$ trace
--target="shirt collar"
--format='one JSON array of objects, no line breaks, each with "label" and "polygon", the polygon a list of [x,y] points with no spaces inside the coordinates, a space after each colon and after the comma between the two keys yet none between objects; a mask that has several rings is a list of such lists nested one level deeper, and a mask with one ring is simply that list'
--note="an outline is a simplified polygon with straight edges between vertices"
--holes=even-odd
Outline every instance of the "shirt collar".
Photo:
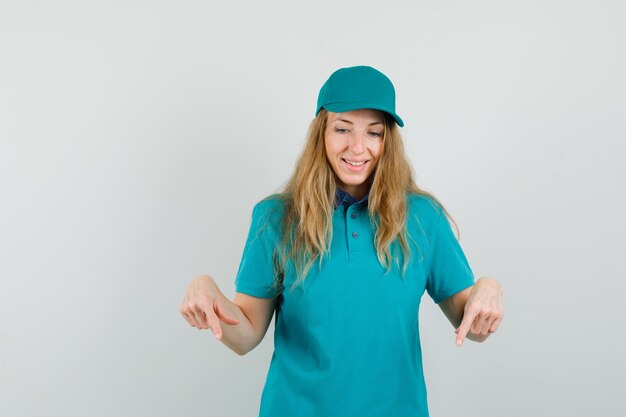
[{"label": "shirt collar", "polygon": [[361,204],[365,202],[368,198],[369,192],[362,198],[358,201],[347,192],[337,187],[335,199],[335,208],[341,205],[348,207],[354,204]]}]

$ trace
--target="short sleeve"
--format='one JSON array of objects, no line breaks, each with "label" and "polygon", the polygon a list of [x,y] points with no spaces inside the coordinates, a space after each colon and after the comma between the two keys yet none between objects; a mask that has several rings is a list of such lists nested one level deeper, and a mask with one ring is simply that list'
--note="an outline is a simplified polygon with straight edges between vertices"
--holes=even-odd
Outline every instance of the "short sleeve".
[{"label": "short sleeve", "polygon": [[471,269],[464,253],[456,237],[453,233],[451,226],[443,211],[439,211],[436,216],[433,227],[430,250],[430,255],[431,259],[427,281],[427,291],[436,304],[466,288],[474,285],[474,275]]},{"label": "short sleeve", "polygon": [[263,202],[256,204],[253,210],[251,224],[246,242],[236,277],[235,282],[236,291],[260,298],[272,298],[278,294],[273,283],[275,276],[273,262],[274,245],[272,241],[272,226],[269,220],[269,204]]}]

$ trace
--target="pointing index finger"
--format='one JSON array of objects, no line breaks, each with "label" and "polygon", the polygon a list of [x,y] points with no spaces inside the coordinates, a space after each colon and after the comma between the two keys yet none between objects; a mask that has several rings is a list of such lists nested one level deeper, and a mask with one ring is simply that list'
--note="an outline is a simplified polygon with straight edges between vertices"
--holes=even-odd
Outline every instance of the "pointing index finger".
[{"label": "pointing index finger", "polygon": [[461,347],[463,344],[465,338],[470,329],[473,321],[477,315],[469,310],[464,316],[462,321],[460,325],[456,330],[457,335],[456,342],[457,346]]}]

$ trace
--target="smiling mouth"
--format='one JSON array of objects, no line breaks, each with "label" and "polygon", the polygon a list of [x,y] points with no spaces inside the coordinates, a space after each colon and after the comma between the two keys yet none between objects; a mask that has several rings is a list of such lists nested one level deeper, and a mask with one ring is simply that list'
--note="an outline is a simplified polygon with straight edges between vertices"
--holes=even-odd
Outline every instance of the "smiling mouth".
[{"label": "smiling mouth", "polygon": [[342,157],[342,161],[343,161],[352,166],[357,167],[365,165],[369,160],[357,162],[347,160],[343,158]]}]

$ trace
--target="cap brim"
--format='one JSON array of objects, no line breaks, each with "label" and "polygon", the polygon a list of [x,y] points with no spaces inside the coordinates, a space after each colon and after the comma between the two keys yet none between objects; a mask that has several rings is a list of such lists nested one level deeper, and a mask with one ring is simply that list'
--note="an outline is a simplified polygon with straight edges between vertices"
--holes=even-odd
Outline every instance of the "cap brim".
[{"label": "cap brim", "polygon": [[[377,104],[365,101],[355,101],[351,102],[343,102],[331,103],[323,105],[320,109],[324,108],[330,112],[339,113],[362,109],[371,109],[383,111],[387,113],[393,117],[396,122],[400,127],[404,126],[403,120],[394,112]],[[319,112],[319,108],[317,113]]]}]

